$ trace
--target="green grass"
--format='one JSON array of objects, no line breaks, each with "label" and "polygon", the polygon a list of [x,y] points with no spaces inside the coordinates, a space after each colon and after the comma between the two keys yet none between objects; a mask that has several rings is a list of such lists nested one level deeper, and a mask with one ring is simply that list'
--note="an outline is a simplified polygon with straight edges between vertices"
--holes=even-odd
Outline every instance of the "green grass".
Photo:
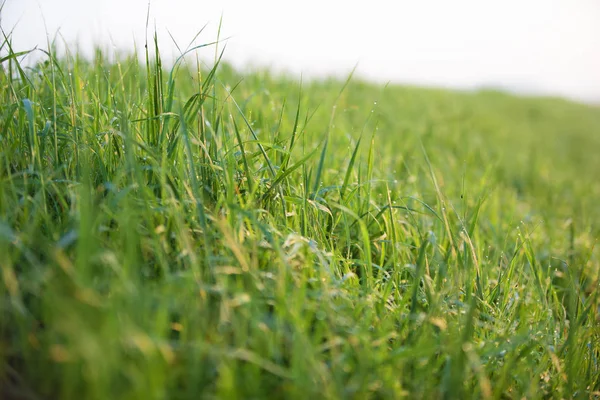
[{"label": "green grass", "polygon": [[600,394],[600,252],[595,244],[600,234],[600,109],[556,99],[520,98],[494,92],[464,93],[331,79],[306,81],[262,71],[241,74],[219,60],[207,67],[189,55],[170,70],[161,65],[157,47],[149,43],[144,65],[135,54],[110,61],[100,49],[90,62],[75,54],[49,52],[43,61],[26,69],[7,38],[3,41],[0,73],[0,397],[9,399],[384,398],[598,398]]}]

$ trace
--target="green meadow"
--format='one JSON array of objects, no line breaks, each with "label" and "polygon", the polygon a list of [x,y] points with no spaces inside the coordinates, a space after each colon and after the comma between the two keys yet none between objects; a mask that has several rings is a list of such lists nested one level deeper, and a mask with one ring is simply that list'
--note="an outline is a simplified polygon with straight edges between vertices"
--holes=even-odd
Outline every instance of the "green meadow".
[{"label": "green meadow", "polygon": [[348,79],[309,79],[261,70],[240,72],[221,61],[221,46],[213,44],[181,58],[174,65],[161,62],[158,46],[152,42],[127,56],[112,56],[99,49],[91,59],[72,52],[36,51],[41,61],[31,66],[6,36],[1,44],[0,79],[0,399],[261,399],[475,398],[490,399],[600,398],[600,249],[600,108],[555,98],[523,98],[489,90],[463,92],[369,83],[349,74]]}]

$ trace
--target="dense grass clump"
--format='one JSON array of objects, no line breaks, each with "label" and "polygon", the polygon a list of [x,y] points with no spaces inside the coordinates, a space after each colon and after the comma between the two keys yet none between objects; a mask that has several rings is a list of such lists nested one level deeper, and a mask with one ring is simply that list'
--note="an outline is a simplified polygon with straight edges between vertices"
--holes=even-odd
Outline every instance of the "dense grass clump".
[{"label": "dense grass clump", "polygon": [[162,67],[157,47],[146,49],[146,64],[139,65],[137,54],[110,62],[99,49],[92,61],[68,54],[58,57],[52,51],[35,67],[23,68],[20,56],[4,40],[0,71],[0,398],[21,399],[366,398],[592,398],[600,396],[600,300],[598,296],[600,252],[595,245],[600,232],[600,110],[557,99],[525,99],[494,92],[464,93],[393,86],[382,87],[352,79],[303,82],[261,71],[242,75],[216,60],[208,69],[192,58],[181,58],[172,69]]}]

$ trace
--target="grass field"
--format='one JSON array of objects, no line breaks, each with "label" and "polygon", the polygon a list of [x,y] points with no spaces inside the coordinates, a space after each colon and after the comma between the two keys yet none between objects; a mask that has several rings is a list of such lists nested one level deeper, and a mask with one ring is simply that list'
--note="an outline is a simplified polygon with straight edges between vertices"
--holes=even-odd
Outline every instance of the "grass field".
[{"label": "grass field", "polygon": [[21,56],[4,40],[0,68],[0,398],[9,399],[392,398],[600,398],[600,251],[596,245],[600,232],[600,109],[559,99],[515,97],[492,91],[465,93],[330,79],[306,81],[259,71],[242,74],[220,61],[216,45],[200,51],[215,55],[215,65],[202,66],[192,53],[171,69],[161,65],[157,47],[150,43],[143,53],[111,60],[99,50],[91,61],[74,54],[48,53],[38,65],[26,68],[20,64]]}]

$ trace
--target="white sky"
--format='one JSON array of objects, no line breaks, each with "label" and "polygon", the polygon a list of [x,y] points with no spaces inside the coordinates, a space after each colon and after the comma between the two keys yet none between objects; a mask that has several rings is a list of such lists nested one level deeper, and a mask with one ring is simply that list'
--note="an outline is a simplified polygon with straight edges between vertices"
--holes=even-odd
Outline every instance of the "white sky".
[{"label": "white sky", "polygon": [[[235,65],[263,65],[307,76],[331,74],[346,75],[358,62],[358,73],[371,80],[465,88],[480,86],[498,86],[522,92],[560,95],[583,101],[600,102],[600,0],[372,0],[368,1],[314,0],[297,1],[273,0],[151,0],[151,30],[155,23],[165,53],[173,52],[167,28],[183,48],[203,25],[210,24],[198,40],[198,44],[214,39],[221,14],[223,18],[222,36],[230,37],[224,57]],[[45,47],[45,24],[52,35],[58,28],[67,42],[78,42],[85,53],[96,43],[111,43],[120,49],[131,49],[135,38],[139,49],[144,44],[147,0],[7,0],[2,15],[2,27],[8,31],[17,23],[13,40],[19,50],[39,45]],[[214,49],[202,51],[209,57]]]}]

